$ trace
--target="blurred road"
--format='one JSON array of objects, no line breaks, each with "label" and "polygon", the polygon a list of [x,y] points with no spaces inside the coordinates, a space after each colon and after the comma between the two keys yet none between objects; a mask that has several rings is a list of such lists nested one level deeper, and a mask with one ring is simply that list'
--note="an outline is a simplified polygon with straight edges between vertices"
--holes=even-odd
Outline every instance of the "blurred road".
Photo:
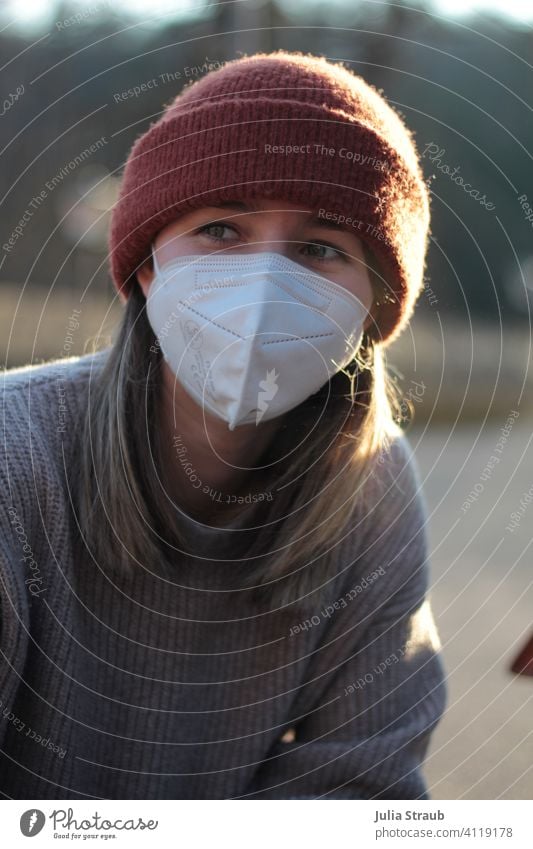
[{"label": "blurred road", "polygon": [[[407,433],[417,459],[430,512],[432,583],[431,597],[448,672],[449,704],[447,714],[434,734],[425,769],[433,799],[533,799],[533,677],[517,676],[508,671],[510,663],[533,629],[533,566],[533,421],[520,414],[505,443],[500,442],[507,417],[489,422],[481,432],[479,427],[412,429]],[[516,528],[509,530],[512,512],[519,516]]]}]

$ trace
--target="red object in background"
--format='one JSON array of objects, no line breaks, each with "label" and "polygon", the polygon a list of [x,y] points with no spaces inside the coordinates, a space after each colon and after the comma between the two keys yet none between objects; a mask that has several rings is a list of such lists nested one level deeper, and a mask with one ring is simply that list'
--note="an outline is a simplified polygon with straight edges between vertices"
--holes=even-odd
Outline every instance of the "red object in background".
[{"label": "red object in background", "polygon": [[533,676],[533,634],[527,643],[517,656],[510,666],[510,668],[513,673]]}]

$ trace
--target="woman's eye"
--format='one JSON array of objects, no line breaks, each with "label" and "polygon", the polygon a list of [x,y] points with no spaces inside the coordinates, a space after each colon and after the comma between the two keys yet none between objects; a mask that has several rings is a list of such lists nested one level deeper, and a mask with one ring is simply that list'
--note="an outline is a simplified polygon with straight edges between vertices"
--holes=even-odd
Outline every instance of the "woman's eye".
[{"label": "woman's eye", "polygon": [[314,242],[310,242],[305,247],[309,250],[309,254],[312,258],[322,260],[327,260],[341,258],[341,252],[338,250],[328,245]]},{"label": "woman's eye", "polygon": [[207,224],[199,228],[196,232],[208,235],[209,237],[218,241],[226,240],[224,234],[226,230],[231,234],[235,234],[235,229],[224,223],[212,222],[214,223]]}]

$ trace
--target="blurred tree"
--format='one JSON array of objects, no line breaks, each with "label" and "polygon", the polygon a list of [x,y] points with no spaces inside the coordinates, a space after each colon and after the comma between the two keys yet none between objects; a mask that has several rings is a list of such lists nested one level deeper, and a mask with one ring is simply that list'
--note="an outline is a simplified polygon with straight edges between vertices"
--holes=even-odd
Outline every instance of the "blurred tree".
[{"label": "blurred tree", "polygon": [[[259,0],[255,2],[203,4],[180,20],[135,22],[113,12],[110,2],[69,27],[52,26],[45,38],[27,40],[6,28],[0,35],[0,52],[4,59],[3,88],[6,97],[23,83],[25,93],[1,118],[3,145],[1,152],[2,244],[6,243],[36,194],[47,190],[46,203],[34,211],[21,239],[4,256],[2,276],[47,287],[57,278],[57,284],[83,288],[93,274],[95,286],[111,291],[107,268],[105,237],[106,202],[111,206],[124,160],[132,144],[184,85],[205,71],[206,58],[221,63],[246,53],[280,48],[316,53],[340,61],[380,89],[413,130],[432,189],[433,236],[427,280],[440,309],[492,318],[525,316],[529,300],[515,293],[519,263],[532,255],[532,229],[517,198],[525,193],[533,205],[532,109],[531,38],[527,30],[486,16],[453,22],[429,13],[422,1],[317,5]],[[495,205],[495,211],[486,210],[449,175],[454,170]],[[88,173],[104,174],[105,190],[96,183],[80,195],[79,184]],[[54,6],[55,22],[69,18],[77,6],[63,0]],[[83,159],[83,167],[69,168],[71,163],[100,138],[106,142]],[[157,81],[135,96],[126,92],[152,80]],[[431,143],[444,152],[433,160],[426,151]],[[434,308],[428,298],[419,306],[421,311]],[[79,232],[84,221],[89,223],[90,233]],[[57,177],[53,190],[45,188]]]}]

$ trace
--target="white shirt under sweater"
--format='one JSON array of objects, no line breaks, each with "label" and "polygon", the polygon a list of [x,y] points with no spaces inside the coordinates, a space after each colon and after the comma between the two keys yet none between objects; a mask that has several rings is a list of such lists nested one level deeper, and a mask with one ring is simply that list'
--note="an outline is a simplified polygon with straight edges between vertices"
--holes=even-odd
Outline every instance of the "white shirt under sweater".
[{"label": "white shirt under sweater", "polygon": [[[103,362],[105,352],[6,371],[1,377],[0,535],[0,793],[4,798],[55,799],[249,799],[429,799],[422,766],[432,732],[446,705],[446,685],[439,644],[428,600],[427,511],[409,442],[401,430],[379,470],[391,481],[386,496],[368,513],[368,526],[338,543],[338,604],[328,616],[321,607],[272,611],[251,607],[246,592],[228,598],[224,591],[224,572],[231,567],[230,530],[203,527],[184,514],[180,520],[203,559],[181,554],[172,580],[158,572],[157,563],[138,570],[132,580],[110,582],[90,557],[76,563],[71,540],[77,532],[65,480],[80,429],[73,424],[86,406],[91,369]],[[68,426],[58,434],[59,404],[66,405]],[[279,740],[289,727],[297,730],[292,743]]]}]

